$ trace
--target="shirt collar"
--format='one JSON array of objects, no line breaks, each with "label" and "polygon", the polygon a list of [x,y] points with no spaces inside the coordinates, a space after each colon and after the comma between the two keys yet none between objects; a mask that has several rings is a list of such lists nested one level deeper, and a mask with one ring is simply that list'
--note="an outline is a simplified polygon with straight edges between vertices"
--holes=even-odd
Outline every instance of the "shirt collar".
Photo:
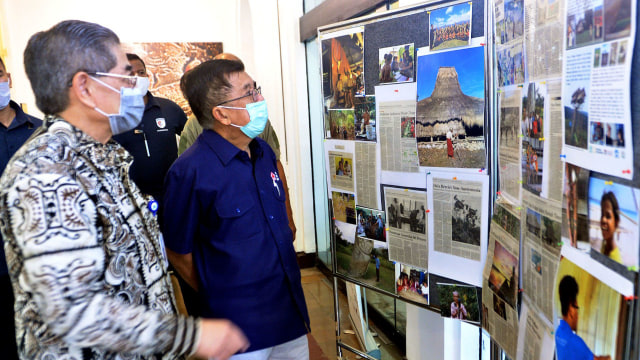
[{"label": "shirt collar", "polygon": [[134,159],[121,145],[112,139],[105,144],[101,143],[71,124],[61,117],[49,115],[45,117],[43,125],[47,132],[54,133],[63,132],[67,138],[69,146],[74,148],[77,152],[87,156],[96,167],[104,171],[113,168],[131,164]]},{"label": "shirt collar", "polygon": [[39,125],[34,122],[33,118],[24,113],[19,104],[11,100],[9,106],[14,110],[16,115],[14,119],[10,125],[8,129],[10,130],[20,126],[26,123],[30,124],[35,127]]},{"label": "shirt collar", "polygon": [[145,106],[145,112],[151,108],[153,107],[157,107],[159,108],[160,106],[153,95],[152,95],[148,90],[146,94],[147,98],[147,103]]},{"label": "shirt collar", "polygon": [[[204,141],[214,152],[225,166],[235,157],[244,152],[244,151],[234,145],[213,130],[208,129],[204,129],[202,135]],[[252,155],[258,158],[262,157],[264,153],[260,143],[255,138],[249,143],[249,148]]]}]

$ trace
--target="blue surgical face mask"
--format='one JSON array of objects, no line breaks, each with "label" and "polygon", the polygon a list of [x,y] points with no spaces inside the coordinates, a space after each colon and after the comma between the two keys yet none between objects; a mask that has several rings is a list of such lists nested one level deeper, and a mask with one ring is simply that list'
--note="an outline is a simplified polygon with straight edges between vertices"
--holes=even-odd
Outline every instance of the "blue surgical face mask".
[{"label": "blue surgical face mask", "polygon": [[5,108],[9,105],[10,99],[10,85],[9,81],[5,82],[1,82],[0,85],[0,109],[4,109]]},{"label": "blue surgical face mask", "polygon": [[234,124],[229,124],[232,126],[237,127],[247,136],[252,139],[253,139],[259,135],[264,131],[268,118],[268,113],[266,101],[262,99],[262,101],[247,104],[245,108],[222,106],[217,107],[232,109],[243,110],[247,110],[251,119],[246,125],[242,126]]},{"label": "blue surgical face mask", "polygon": [[113,135],[121,134],[137,127],[141,122],[145,107],[144,100],[144,95],[147,93],[142,93],[140,88],[137,83],[135,88],[122,87],[119,91],[96,78],[91,77],[99,83],[120,94],[119,114],[108,114],[97,107],[93,109],[103,115],[108,117],[111,130]]}]

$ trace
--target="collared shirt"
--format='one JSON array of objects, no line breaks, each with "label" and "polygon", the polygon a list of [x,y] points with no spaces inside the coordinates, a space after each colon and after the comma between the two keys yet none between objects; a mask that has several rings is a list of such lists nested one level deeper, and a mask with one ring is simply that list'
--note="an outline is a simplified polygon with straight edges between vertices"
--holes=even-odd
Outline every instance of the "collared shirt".
[{"label": "collared shirt", "polygon": [[278,345],[303,335],[307,332],[309,321],[291,231],[289,227],[285,204],[286,194],[278,173],[274,154],[264,140],[256,138],[249,145],[251,157],[212,130],[205,130],[191,147],[176,160],[166,176],[164,200],[168,204],[163,213],[163,231],[167,247],[180,254],[192,254],[198,278],[200,311],[202,316],[229,319],[238,325],[247,336],[251,344],[250,351]]},{"label": "collared shirt", "polygon": [[[15,101],[10,101],[9,105],[15,112],[15,117],[8,128],[0,124],[0,173],[1,175],[9,161],[14,154],[31,135],[35,129],[42,125],[42,121],[23,112],[20,106]],[[5,258],[2,236],[0,234],[0,276],[4,276],[8,275],[8,271]]]},{"label": "collared shirt", "polygon": [[557,360],[593,360],[594,355],[581,337],[574,333],[568,323],[561,319],[555,333],[556,350]]},{"label": "collared shirt", "polygon": [[[194,143],[198,136],[202,133],[203,129],[194,115],[190,116],[185,125],[179,141],[178,151],[178,155],[180,155],[190,147]],[[270,122],[268,120],[263,131],[258,137],[266,141],[275,154],[276,160],[280,160],[280,144],[276,133]]]},{"label": "collared shirt", "polygon": [[464,319],[466,319],[468,315],[467,316],[467,311],[465,307],[461,302],[459,306],[454,302],[452,302],[450,308],[451,318]]},{"label": "collared shirt", "polygon": [[60,118],[47,117],[43,126],[13,157],[0,180],[0,227],[4,236],[7,259],[15,295],[16,333],[19,354],[22,359],[155,359],[154,354],[162,354],[163,359],[172,359],[194,350],[199,330],[199,321],[176,315],[176,306],[157,223],[147,207],[147,202],[127,174],[132,158],[120,145],[113,141],[102,144]]},{"label": "collared shirt", "polygon": [[161,203],[164,178],[169,168],[178,156],[176,135],[180,135],[187,120],[186,116],[181,108],[171,100],[153,96],[149,91],[147,95],[148,99],[141,123],[137,128],[113,137],[113,139],[119,143],[133,156],[134,162],[130,169],[130,177],[138,186],[143,193],[152,196]]}]

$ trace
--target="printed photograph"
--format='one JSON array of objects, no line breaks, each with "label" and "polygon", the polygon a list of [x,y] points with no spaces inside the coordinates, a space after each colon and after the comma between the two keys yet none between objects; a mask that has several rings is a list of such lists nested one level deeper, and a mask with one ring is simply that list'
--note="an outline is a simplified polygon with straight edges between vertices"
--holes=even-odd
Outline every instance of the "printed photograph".
[{"label": "printed photograph", "polygon": [[500,147],[513,148],[519,148],[519,122],[520,116],[518,108],[514,107],[500,107],[499,141]]},{"label": "printed photograph", "polygon": [[402,229],[421,234],[425,234],[426,226],[426,202],[410,199],[399,199],[396,197],[391,197],[387,209],[387,214],[390,228]]},{"label": "printed photograph", "polygon": [[499,226],[516,239],[520,239],[520,234],[521,228],[520,221],[519,217],[514,214],[501,205],[496,203],[492,219],[493,223],[494,224]]},{"label": "printed photograph", "polygon": [[132,53],[138,55],[145,63],[149,80],[149,91],[155,96],[163,97],[171,100],[180,106],[188,118],[192,113],[187,101],[183,96],[180,86],[180,79],[185,72],[223,52],[223,44],[219,42],[154,42],[152,43],[123,43],[123,48],[126,53]]},{"label": "printed photograph", "polygon": [[353,174],[353,166],[351,158],[336,156],[334,159],[334,167],[336,176],[343,176],[347,177],[352,178]]},{"label": "printed photograph", "polygon": [[428,305],[429,303],[429,283],[428,274],[426,271],[409,266],[402,263],[400,267],[401,271],[396,281],[396,289],[399,296],[410,300],[417,303]]},{"label": "printed photograph", "polygon": [[376,121],[375,96],[359,96],[355,98],[355,108],[354,112],[355,118],[354,122],[355,134],[355,139],[365,141],[376,141]]},{"label": "printed photograph", "polygon": [[506,0],[504,4],[505,9],[504,26],[505,32],[504,37],[507,42],[518,39],[521,39],[524,33],[524,0]]},{"label": "printed photograph", "polygon": [[617,63],[619,64],[623,64],[626,62],[627,46],[627,40],[622,40],[624,41],[620,41],[619,46],[617,59]]},{"label": "printed photograph", "polygon": [[542,190],[544,143],[544,117],[546,86],[538,83],[529,83],[528,92],[523,92],[522,105],[522,119],[521,123],[522,135],[522,180],[523,188],[535,194],[540,194]]},{"label": "printed photograph", "polygon": [[541,264],[542,260],[540,253],[533,248],[530,249],[531,253],[531,263],[533,267],[533,270],[537,272],[538,274],[542,275],[542,268]]},{"label": "printed photograph", "polygon": [[546,246],[550,251],[559,252],[561,245],[561,224],[527,207],[526,218],[526,229],[530,237],[541,240],[544,246]]},{"label": "printed photograph", "polygon": [[351,140],[355,140],[355,114],[354,110],[329,110],[327,126],[329,126],[329,130],[330,138],[334,139]]},{"label": "printed photograph", "polygon": [[401,117],[401,137],[404,138],[415,138],[415,117]]},{"label": "printed photograph", "polygon": [[356,235],[359,237],[372,240],[386,242],[385,217],[385,212],[380,210],[356,206],[357,220],[357,224]]},{"label": "printed photograph", "polygon": [[465,194],[455,194],[453,199],[452,220],[452,240],[455,241],[471,245],[480,246],[481,220],[482,211],[480,207],[481,203],[481,198],[478,196],[472,197]]},{"label": "printed photograph", "polygon": [[561,259],[557,273],[555,287],[553,292],[554,302],[553,312],[554,318],[554,333],[556,349],[556,359],[561,360],[574,360],[578,348],[570,344],[580,344],[581,353],[587,353],[589,357],[608,356],[615,360],[622,360],[627,344],[622,339],[626,339],[627,318],[630,312],[624,296],[593,276],[587,271],[565,257]]},{"label": "printed photograph", "polygon": [[335,109],[354,108],[355,97],[364,95],[364,76],[363,55],[364,51],[363,32],[358,31],[350,34],[322,40],[321,44],[322,48],[322,72],[323,90],[326,109]]},{"label": "printed photograph", "polygon": [[589,224],[588,205],[589,177],[590,171],[565,162],[564,177],[564,183],[562,207],[562,237],[568,240],[571,246],[584,252],[588,252],[590,248],[589,240]]},{"label": "printed photograph", "polygon": [[562,98],[564,109],[564,121],[565,133],[564,144],[587,150],[588,146],[589,116],[588,112],[589,104],[589,95],[588,97],[590,83],[589,79],[582,81],[578,81],[564,84]]},{"label": "printed photograph", "polygon": [[609,44],[602,44],[601,47],[601,67],[605,67],[609,65],[609,54],[610,48]]},{"label": "printed photograph", "polygon": [[488,280],[488,285],[490,289],[513,308],[516,307],[518,284],[518,258],[503,247],[501,243],[497,241],[495,243],[494,252],[491,269]]},{"label": "printed photograph", "polygon": [[493,304],[493,308],[494,312],[504,320],[506,321],[507,320],[506,311],[506,305],[504,301],[494,293],[493,295],[492,293]]},{"label": "printed photograph", "polygon": [[590,125],[590,132],[589,143],[592,145],[604,145],[604,136],[605,138],[604,130],[604,126],[602,122],[591,122]]},{"label": "printed photograph", "polygon": [[389,83],[406,82],[410,82],[414,81],[414,46],[413,43],[407,44],[379,49],[379,80],[380,84]]},{"label": "printed photograph", "polygon": [[604,18],[605,30],[604,28],[605,41],[613,40],[631,36],[631,28],[632,18],[636,15],[632,13],[631,0],[604,0]]},{"label": "printed photograph", "polygon": [[594,58],[593,67],[596,68],[600,67],[601,59],[601,49],[600,47],[596,47],[594,50]]},{"label": "printed photograph", "polygon": [[525,78],[525,67],[524,63],[525,59],[523,55],[523,46],[521,43],[517,43],[512,46],[507,46],[500,51],[496,51],[497,61],[498,85],[505,86],[523,83]]},{"label": "printed photograph", "polygon": [[471,16],[472,16],[471,3],[469,2],[450,6],[431,11],[430,16],[429,32],[430,40],[430,50],[435,51],[464,46],[468,46],[470,42]]},{"label": "printed photograph", "polygon": [[333,236],[335,243],[336,266],[339,273],[362,282],[369,285],[390,293],[395,295],[395,266],[393,262],[389,261],[387,243],[375,241],[356,236],[356,225],[346,223],[338,221],[334,221]]},{"label": "printed photograph", "polygon": [[332,197],[333,213],[336,220],[339,221],[356,225],[355,200],[354,194],[332,191]]},{"label": "printed photograph", "polygon": [[610,259],[627,267],[635,267],[639,266],[638,259],[640,250],[639,245],[638,209],[640,190],[610,181],[606,181],[592,177],[589,182],[589,235],[591,251],[601,253]]},{"label": "printed photograph", "polygon": [[420,56],[418,60],[417,85],[418,99],[416,110],[416,136],[420,165],[434,167],[481,168],[486,164],[484,133],[484,47],[474,47]]},{"label": "printed photograph", "polygon": [[602,41],[603,26],[602,11],[602,0],[597,0],[590,3],[593,7],[583,8],[585,7],[576,7],[573,12],[569,11],[567,15],[567,31],[566,36],[567,50],[588,45]]},{"label": "printed photograph", "polygon": [[441,315],[444,317],[466,321],[479,324],[480,319],[479,308],[479,300],[477,296],[477,289],[473,286],[454,284],[436,283],[440,302]]}]

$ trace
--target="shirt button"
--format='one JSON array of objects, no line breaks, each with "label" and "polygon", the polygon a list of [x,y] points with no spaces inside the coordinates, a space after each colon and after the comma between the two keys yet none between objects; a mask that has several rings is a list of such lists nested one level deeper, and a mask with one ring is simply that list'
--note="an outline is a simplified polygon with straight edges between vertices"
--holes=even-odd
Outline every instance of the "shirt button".
[{"label": "shirt button", "polygon": [[269,219],[274,220],[274,216],[272,214],[271,216],[270,214]]},{"label": "shirt button", "polygon": [[237,212],[239,214],[241,211],[238,207],[236,210],[236,214]]}]

